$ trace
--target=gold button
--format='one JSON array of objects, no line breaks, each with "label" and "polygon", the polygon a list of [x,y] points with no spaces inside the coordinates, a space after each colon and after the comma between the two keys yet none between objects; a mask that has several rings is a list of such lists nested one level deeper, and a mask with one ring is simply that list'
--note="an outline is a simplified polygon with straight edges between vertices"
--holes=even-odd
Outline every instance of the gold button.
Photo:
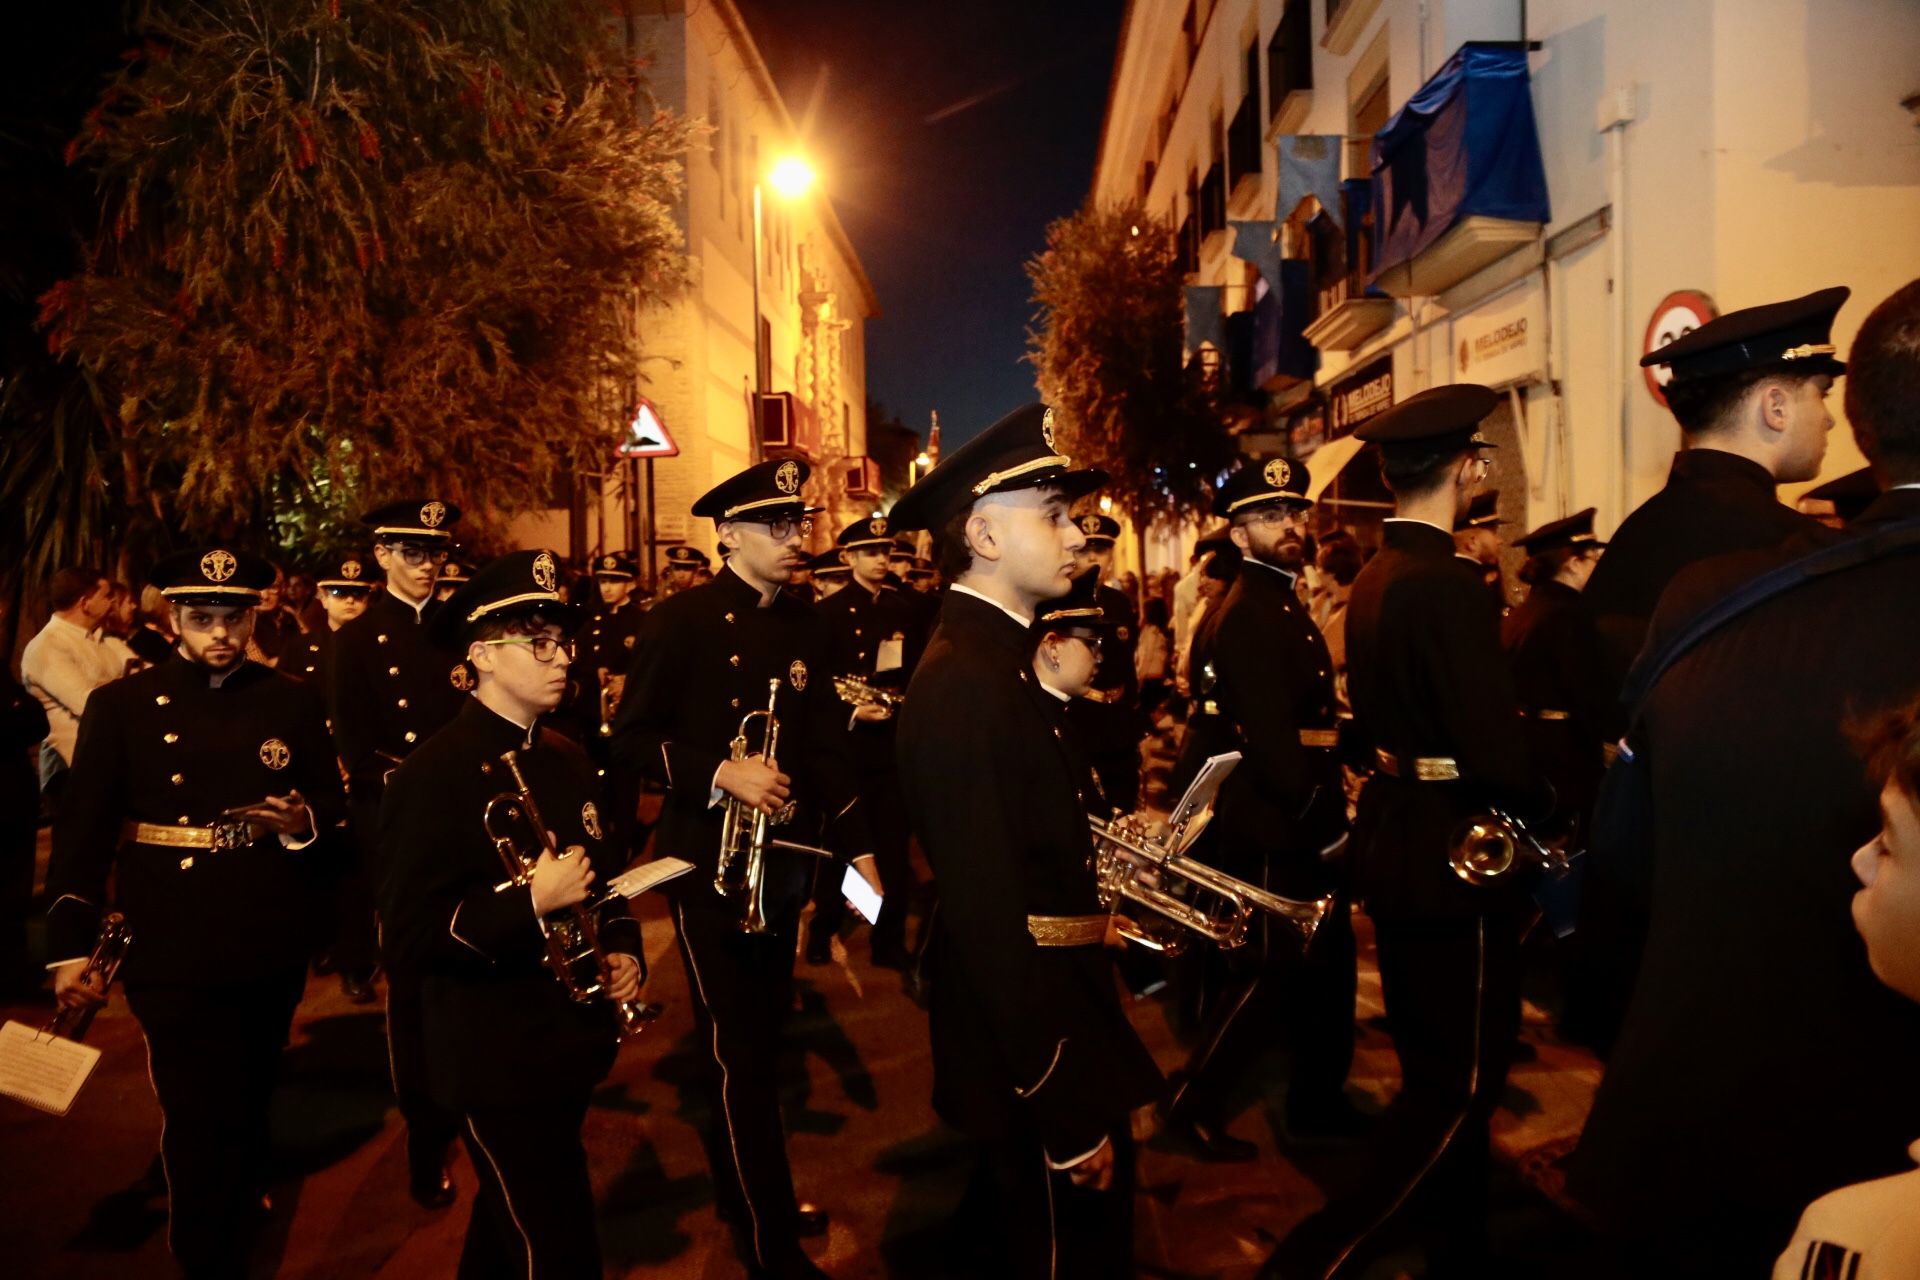
[{"label": "gold button", "polygon": [[730,665],[738,668],[740,661],[739,655],[731,655],[729,659]]},{"label": "gold button", "polygon": [[730,624],[735,621],[735,615],[731,612],[725,613],[725,621]]},{"label": "gold button", "polygon": [[177,825],[185,826],[189,824],[189,819],[187,815],[181,815],[177,820]]},{"label": "gold button", "polygon": [[483,762],[480,767],[483,774],[491,774],[491,763]]},{"label": "gold button", "polygon": [[857,627],[855,630],[855,635],[858,636],[863,635],[863,629]]},{"label": "gold button", "polygon": [[183,775],[179,773],[173,773],[170,779],[171,783],[176,786],[183,785],[184,781]]},{"label": "gold button", "polygon": [[384,644],[388,642],[388,636],[383,633],[381,634],[377,634],[376,639],[377,643]]},{"label": "gold button", "polygon": [[408,699],[404,698],[397,699],[397,706],[402,709],[406,709],[409,704]]},{"label": "gold button", "polygon": [[1052,730],[1056,738],[1061,738],[1062,734],[1061,730],[1055,726]]},{"label": "gold button", "polygon": [[415,741],[417,737],[416,731],[407,731],[404,735],[404,740],[409,743],[411,743]]},{"label": "gold button", "polygon": [[732,698],[730,702],[731,707],[736,709],[740,706],[740,702],[738,698]]},{"label": "gold button", "polygon": [[184,871],[191,869],[194,864],[194,859],[191,855],[180,859],[179,868]]},{"label": "gold button", "polygon": [[157,706],[168,706],[170,702],[170,696],[162,694],[157,696],[155,700]]},{"label": "gold button", "polygon": [[179,735],[173,732],[169,732],[163,735],[163,742],[169,746],[177,742]]},{"label": "gold button", "polygon": [[388,673],[391,677],[397,677],[400,673],[400,669],[396,666],[390,666]]}]

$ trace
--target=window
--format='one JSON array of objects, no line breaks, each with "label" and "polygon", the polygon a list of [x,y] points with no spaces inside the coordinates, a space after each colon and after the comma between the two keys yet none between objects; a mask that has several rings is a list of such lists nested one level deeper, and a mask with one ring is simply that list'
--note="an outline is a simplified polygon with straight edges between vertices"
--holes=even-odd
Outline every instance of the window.
[{"label": "window", "polygon": [[1297,90],[1312,89],[1311,0],[1287,0],[1282,16],[1267,47],[1268,77],[1268,118],[1278,114],[1289,94]]},{"label": "window", "polygon": [[1345,173],[1354,176],[1365,176],[1371,173],[1371,144],[1373,136],[1383,128],[1389,119],[1389,85],[1385,75],[1353,105]]},{"label": "window", "polygon": [[1259,48],[1257,39],[1248,44],[1243,61],[1245,78],[1244,93],[1227,132],[1227,151],[1232,183],[1237,185],[1242,177],[1260,173],[1262,144],[1259,115]]}]

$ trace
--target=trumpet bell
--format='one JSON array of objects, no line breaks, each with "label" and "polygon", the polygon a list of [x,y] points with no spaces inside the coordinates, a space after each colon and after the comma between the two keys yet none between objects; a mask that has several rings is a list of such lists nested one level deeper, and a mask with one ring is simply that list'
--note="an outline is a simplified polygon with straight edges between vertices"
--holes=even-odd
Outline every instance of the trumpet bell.
[{"label": "trumpet bell", "polygon": [[1511,871],[1517,856],[1517,841],[1512,828],[1492,815],[1480,815],[1461,824],[1451,835],[1448,846],[1449,864],[1454,873],[1466,883],[1477,886],[1492,882]]}]

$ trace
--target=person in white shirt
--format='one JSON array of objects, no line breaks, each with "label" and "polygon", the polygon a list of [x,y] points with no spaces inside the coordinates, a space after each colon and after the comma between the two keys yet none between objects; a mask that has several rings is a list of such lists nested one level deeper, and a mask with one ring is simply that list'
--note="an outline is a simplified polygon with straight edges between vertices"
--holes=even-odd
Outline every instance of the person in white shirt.
[{"label": "person in white shirt", "polygon": [[[1882,830],[1852,856],[1853,869],[1862,886],[1852,901],[1852,915],[1873,972],[1887,988],[1920,1002],[1920,701],[1884,716],[1861,736],[1870,775],[1881,782]],[[1832,1276],[1855,1280],[1882,1280],[1920,1276],[1920,1167],[1878,1179],[1842,1187],[1815,1200],[1803,1213],[1793,1238],[1774,1266],[1774,1280]],[[1908,1152],[1920,1164],[1920,1140]]]},{"label": "person in white shirt", "polygon": [[[125,658],[105,645],[99,628],[111,605],[111,586],[105,575],[90,567],[69,567],[55,573],[48,591],[53,614],[44,627],[24,648],[21,665],[23,682],[45,707],[50,730],[42,755],[42,785],[44,790],[55,775],[71,764],[80,719],[91,691],[124,673]],[[57,756],[57,762],[47,758],[47,747]]]}]

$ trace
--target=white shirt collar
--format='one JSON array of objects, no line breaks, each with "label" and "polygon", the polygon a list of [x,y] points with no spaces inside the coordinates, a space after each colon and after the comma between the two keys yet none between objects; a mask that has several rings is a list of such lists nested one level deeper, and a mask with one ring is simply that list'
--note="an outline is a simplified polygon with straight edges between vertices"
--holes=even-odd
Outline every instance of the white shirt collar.
[{"label": "white shirt collar", "polygon": [[949,590],[979,599],[999,610],[1018,623],[1023,628],[1030,626],[1033,618],[1024,615],[996,600],[962,583],[956,582],[950,586]]},{"label": "white shirt collar", "polygon": [[1036,679],[1036,681],[1043,690],[1063,703],[1070,703],[1072,699],[1069,694],[1050,685],[1043,680]]},{"label": "white shirt collar", "polygon": [[1269,571],[1274,572],[1287,579],[1289,583],[1297,583],[1299,575],[1297,571],[1285,569],[1265,562],[1251,556],[1246,556],[1243,562],[1245,564],[1258,566]]},{"label": "white shirt collar", "polygon": [[91,631],[59,615],[49,615],[48,626],[55,626],[59,629],[69,633],[80,640],[92,643],[99,643],[99,634],[97,630]]},{"label": "white shirt collar", "polygon": [[420,622],[424,609],[434,598],[434,592],[431,588],[425,598],[416,604],[397,594],[389,581],[385,586],[385,590],[397,601],[414,612],[416,617],[416,623]]}]

